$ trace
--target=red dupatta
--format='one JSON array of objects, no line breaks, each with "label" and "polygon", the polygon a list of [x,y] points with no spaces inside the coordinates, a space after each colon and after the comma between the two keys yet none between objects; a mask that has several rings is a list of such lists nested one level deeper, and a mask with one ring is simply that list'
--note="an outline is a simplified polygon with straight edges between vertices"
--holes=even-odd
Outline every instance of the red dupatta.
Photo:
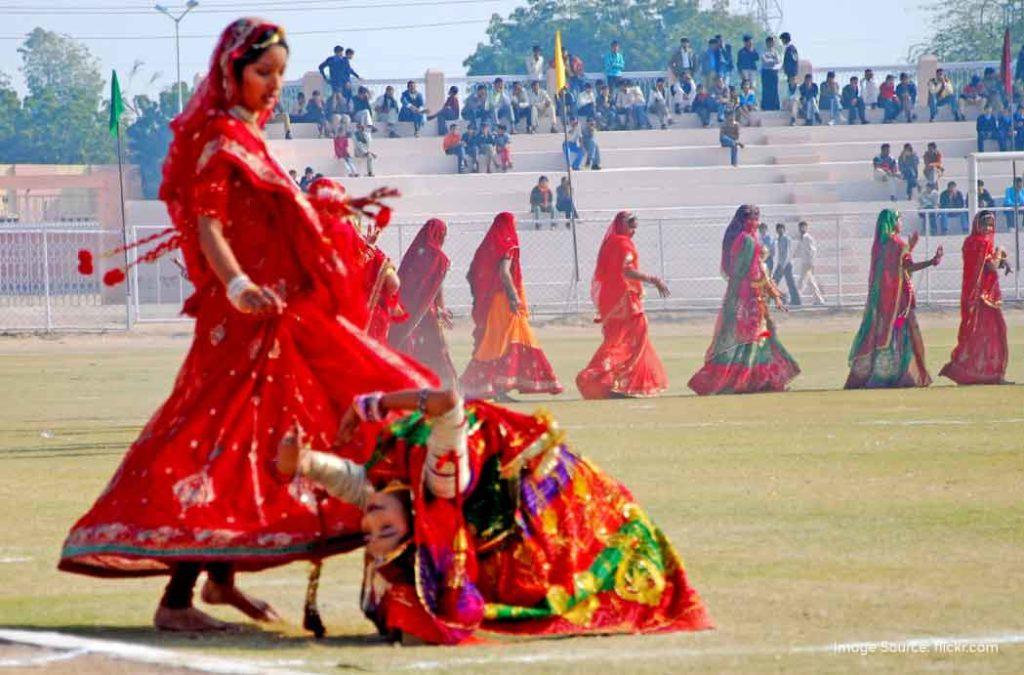
[{"label": "red dupatta", "polygon": [[433,312],[436,306],[437,296],[450,267],[450,260],[442,249],[447,233],[447,225],[439,219],[430,219],[421,228],[412,242],[401,262],[398,273],[401,284],[399,294],[400,302],[410,316],[409,321],[393,326],[390,336],[391,344],[401,345],[425,317]]},{"label": "red dupatta", "polygon": [[522,302],[522,273],[520,263],[520,251],[515,216],[507,211],[497,215],[474,256],[467,275],[473,298],[473,318],[477,326],[481,326],[485,323],[492,299],[498,293],[504,292],[499,267],[500,261],[508,257],[511,261],[511,273],[513,282]]},{"label": "red dupatta", "polygon": [[629,236],[628,224],[634,217],[630,212],[622,211],[617,214],[608,229],[599,251],[591,288],[591,298],[597,310],[597,322],[601,321],[612,313],[628,291],[643,292],[639,280],[627,278],[624,273],[626,266],[638,268],[638,252],[633,239]]},{"label": "red dupatta", "polygon": [[[723,264],[728,262],[730,273],[730,289],[736,294],[734,335],[737,343],[748,344],[771,336],[764,322],[767,312],[766,286],[771,282],[765,277],[760,254],[762,246],[758,240],[757,231],[759,219],[755,208],[742,214],[742,229],[734,235],[727,254],[723,258]],[[726,236],[730,235],[728,229]]]},{"label": "red dupatta", "polygon": [[974,219],[971,233],[965,240],[962,248],[963,256],[963,278],[961,302],[961,322],[959,334],[959,343],[964,343],[968,337],[974,334],[979,306],[983,303],[995,306],[1001,301],[1001,290],[998,279],[998,273],[990,269],[987,263],[995,260],[995,230],[983,228],[982,216],[992,212],[980,212]]}]

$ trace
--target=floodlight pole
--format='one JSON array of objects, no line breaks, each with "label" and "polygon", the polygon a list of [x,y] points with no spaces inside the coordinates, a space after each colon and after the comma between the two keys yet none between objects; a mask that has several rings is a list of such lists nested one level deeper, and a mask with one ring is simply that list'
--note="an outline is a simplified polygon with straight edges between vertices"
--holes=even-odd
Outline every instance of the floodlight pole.
[{"label": "floodlight pole", "polygon": [[166,7],[160,4],[155,5],[154,9],[168,17],[174,22],[175,32],[175,45],[176,79],[175,87],[177,94],[177,110],[179,114],[183,111],[183,99],[180,60],[180,23],[191,10],[198,6],[198,0],[188,0],[184,11],[178,16],[173,15]]}]

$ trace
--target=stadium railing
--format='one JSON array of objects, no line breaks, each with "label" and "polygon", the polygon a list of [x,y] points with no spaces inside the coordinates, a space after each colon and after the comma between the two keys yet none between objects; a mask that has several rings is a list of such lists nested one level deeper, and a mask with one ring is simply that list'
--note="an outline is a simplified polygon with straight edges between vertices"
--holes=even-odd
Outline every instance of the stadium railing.
[{"label": "stadium railing", "polygon": [[[140,322],[180,320],[181,304],[193,292],[173,253],[156,263],[134,267],[127,285],[112,289],[102,286],[99,273],[86,277],[77,270],[77,251],[81,248],[104,251],[120,243],[120,236],[91,222],[73,224],[53,223],[28,226],[10,224],[0,227],[0,331],[13,332],[120,330]],[[667,300],[649,294],[646,305],[651,312],[708,312],[719,308],[726,284],[719,269],[722,232],[732,213],[726,209],[642,219],[636,238],[643,270],[664,277],[673,293]],[[576,223],[576,242],[562,217],[555,217],[553,229],[545,216],[537,230],[530,215],[521,213],[519,221],[526,294],[533,312],[543,317],[592,313],[588,290],[598,250],[612,215],[585,214]],[[825,296],[825,308],[861,307],[867,294],[869,258],[876,212],[819,212],[806,217],[817,245],[815,274]],[[915,258],[928,258],[940,244],[947,250],[942,266],[914,275],[920,306],[955,306],[960,298],[962,263],[960,254],[966,210],[903,211],[905,233],[922,232]],[[465,276],[474,252],[491,222],[489,217],[450,220],[445,248],[453,263],[445,285],[446,301],[458,316],[467,316],[472,304]],[[1008,251],[1015,270],[1022,259],[1017,231],[1008,231],[1008,224],[1024,225],[1024,210],[1000,209],[997,243]],[[396,262],[404,253],[422,223],[394,223],[382,236],[380,244]],[[798,220],[787,207],[763,207],[762,218],[774,238],[776,222],[785,222],[795,252]],[[1004,296],[1009,300],[1021,300],[1020,276],[1004,277]],[[129,241],[137,241],[162,229],[163,225],[129,227]],[[804,295],[805,307],[814,300]]]}]

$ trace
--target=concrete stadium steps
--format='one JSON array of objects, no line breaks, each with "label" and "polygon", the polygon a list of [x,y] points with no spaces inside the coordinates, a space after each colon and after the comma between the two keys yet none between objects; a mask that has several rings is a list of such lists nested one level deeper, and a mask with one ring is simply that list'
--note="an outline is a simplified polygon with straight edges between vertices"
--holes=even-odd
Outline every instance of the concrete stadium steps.
[{"label": "concrete stadium steps", "polygon": [[[721,167],[728,165],[728,151],[719,146],[716,135],[704,138],[700,144],[639,147],[607,147],[603,139],[618,136],[617,132],[601,136],[602,165],[607,168],[657,168],[703,166]],[[840,161],[869,161],[878,151],[881,140],[862,141],[777,143],[770,145],[749,142],[741,154],[741,165],[809,165]],[[442,153],[438,143],[428,147],[404,147],[396,152],[392,141],[375,145],[374,151],[378,156],[375,168],[379,175],[430,175],[455,173],[455,159]],[[284,166],[301,170],[307,166],[324,175],[343,174],[342,164],[334,159],[331,141],[324,139],[272,142],[273,151]],[[555,172],[565,168],[560,139],[548,138],[545,147],[535,148],[538,142],[519,143],[537,137],[517,136],[513,141],[513,163],[517,172]],[[962,135],[958,137],[936,138],[947,160],[970,153],[975,149],[974,137]],[[900,141],[914,143],[919,153],[923,153],[925,141]]]},{"label": "concrete stadium steps", "polygon": [[[760,121],[763,128],[771,128],[788,127],[790,119],[789,114],[780,112],[757,113],[757,117]],[[680,115],[673,115],[672,129],[701,129],[699,118],[693,112]],[[317,125],[310,123],[293,123],[293,137],[297,139],[317,138]],[[408,122],[399,122],[396,126],[397,133],[404,138],[414,138],[414,125]],[[284,139],[284,123],[271,123],[267,129],[268,137],[275,139]],[[437,137],[436,121],[429,121],[421,130],[421,137]],[[872,110],[868,109],[865,117],[873,124],[881,124],[883,116],[881,109]],[[927,108],[918,108],[916,123],[927,123],[928,113]],[[939,117],[940,122],[950,120],[948,109],[944,108]],[[975,107],[965,113],[972,122],[979,112]],[[847,118],[844,112],[835,125],[846,124]],[[460,120],[459,124],[464,128],[467,122]],[[827,122],[829,117],[826,112],[823,117]],[[892,124],[904,124],[902,120]]]}]

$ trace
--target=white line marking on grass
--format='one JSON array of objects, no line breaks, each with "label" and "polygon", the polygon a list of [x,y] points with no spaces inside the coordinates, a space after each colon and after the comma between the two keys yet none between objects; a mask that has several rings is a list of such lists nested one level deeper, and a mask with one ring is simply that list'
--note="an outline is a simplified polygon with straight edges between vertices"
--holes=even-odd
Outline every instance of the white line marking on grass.
[{"label": "white line marking on grass", "polygon": [[77,650],[66,651],[19,659],[0,659],[0,668],[22,668],[37,667],[53,663],[75,659],[88,653],[88,651],[83,649],[75,649]]},{"label": "white line marking on grass", "polygon": [[664,660],[691,657],[781,656],[803,654],[823,654],[828,653],[857,655],[884,650],[889,653],[920,651],[948,652],[971,645],[1001,645],[1024,644],[1024,634],[1003,634],[977,637],[925,637],[878,641],[835,643],[824,645],[736,648],[684,648],[647,649],[643,651],[601,650],[582,650],[524,654],[503,654],[488,656],[416,661],[388,667],[395,670],[426,670],[476,667],[486,665],[512,664],[533,665],[563,662]]},{"label": "white line marking on grass", "polygon": [[260,675],[266,673],[277,675],[301,675],[301,671],[278,669],[244,661],[213,657],[117,641],[82,637],[58,632],[0,629],[0,641],[61,650],[70,650],[134,662],[228,675]]},{"label": "white line marking on grass", "polygon": [[0,564],[13,564],[20,563],[29,562],[34,559],[30,557],[0,557]]},{"label": "white line marking on grass", "polygon": [[[610,429],[631,429],[640,427],[675,428],[747,427],[763,427],[763,422],[748,422],[726,421],[717,421],[685,422],[660,422],[656,421],[644,422],[612,423],[580,424],[567,424],[562,427],[567,430]],[[964,426],[977,424],[977,420],[971,420],[955,418],[935,418],[931,419],[905,420],[901,419],[889,420],[876,420],[853,422],[858,426]],[[1016,424],[1024,422],[1024,418],[1005,418],[996,420],[1002,424]]]}]

